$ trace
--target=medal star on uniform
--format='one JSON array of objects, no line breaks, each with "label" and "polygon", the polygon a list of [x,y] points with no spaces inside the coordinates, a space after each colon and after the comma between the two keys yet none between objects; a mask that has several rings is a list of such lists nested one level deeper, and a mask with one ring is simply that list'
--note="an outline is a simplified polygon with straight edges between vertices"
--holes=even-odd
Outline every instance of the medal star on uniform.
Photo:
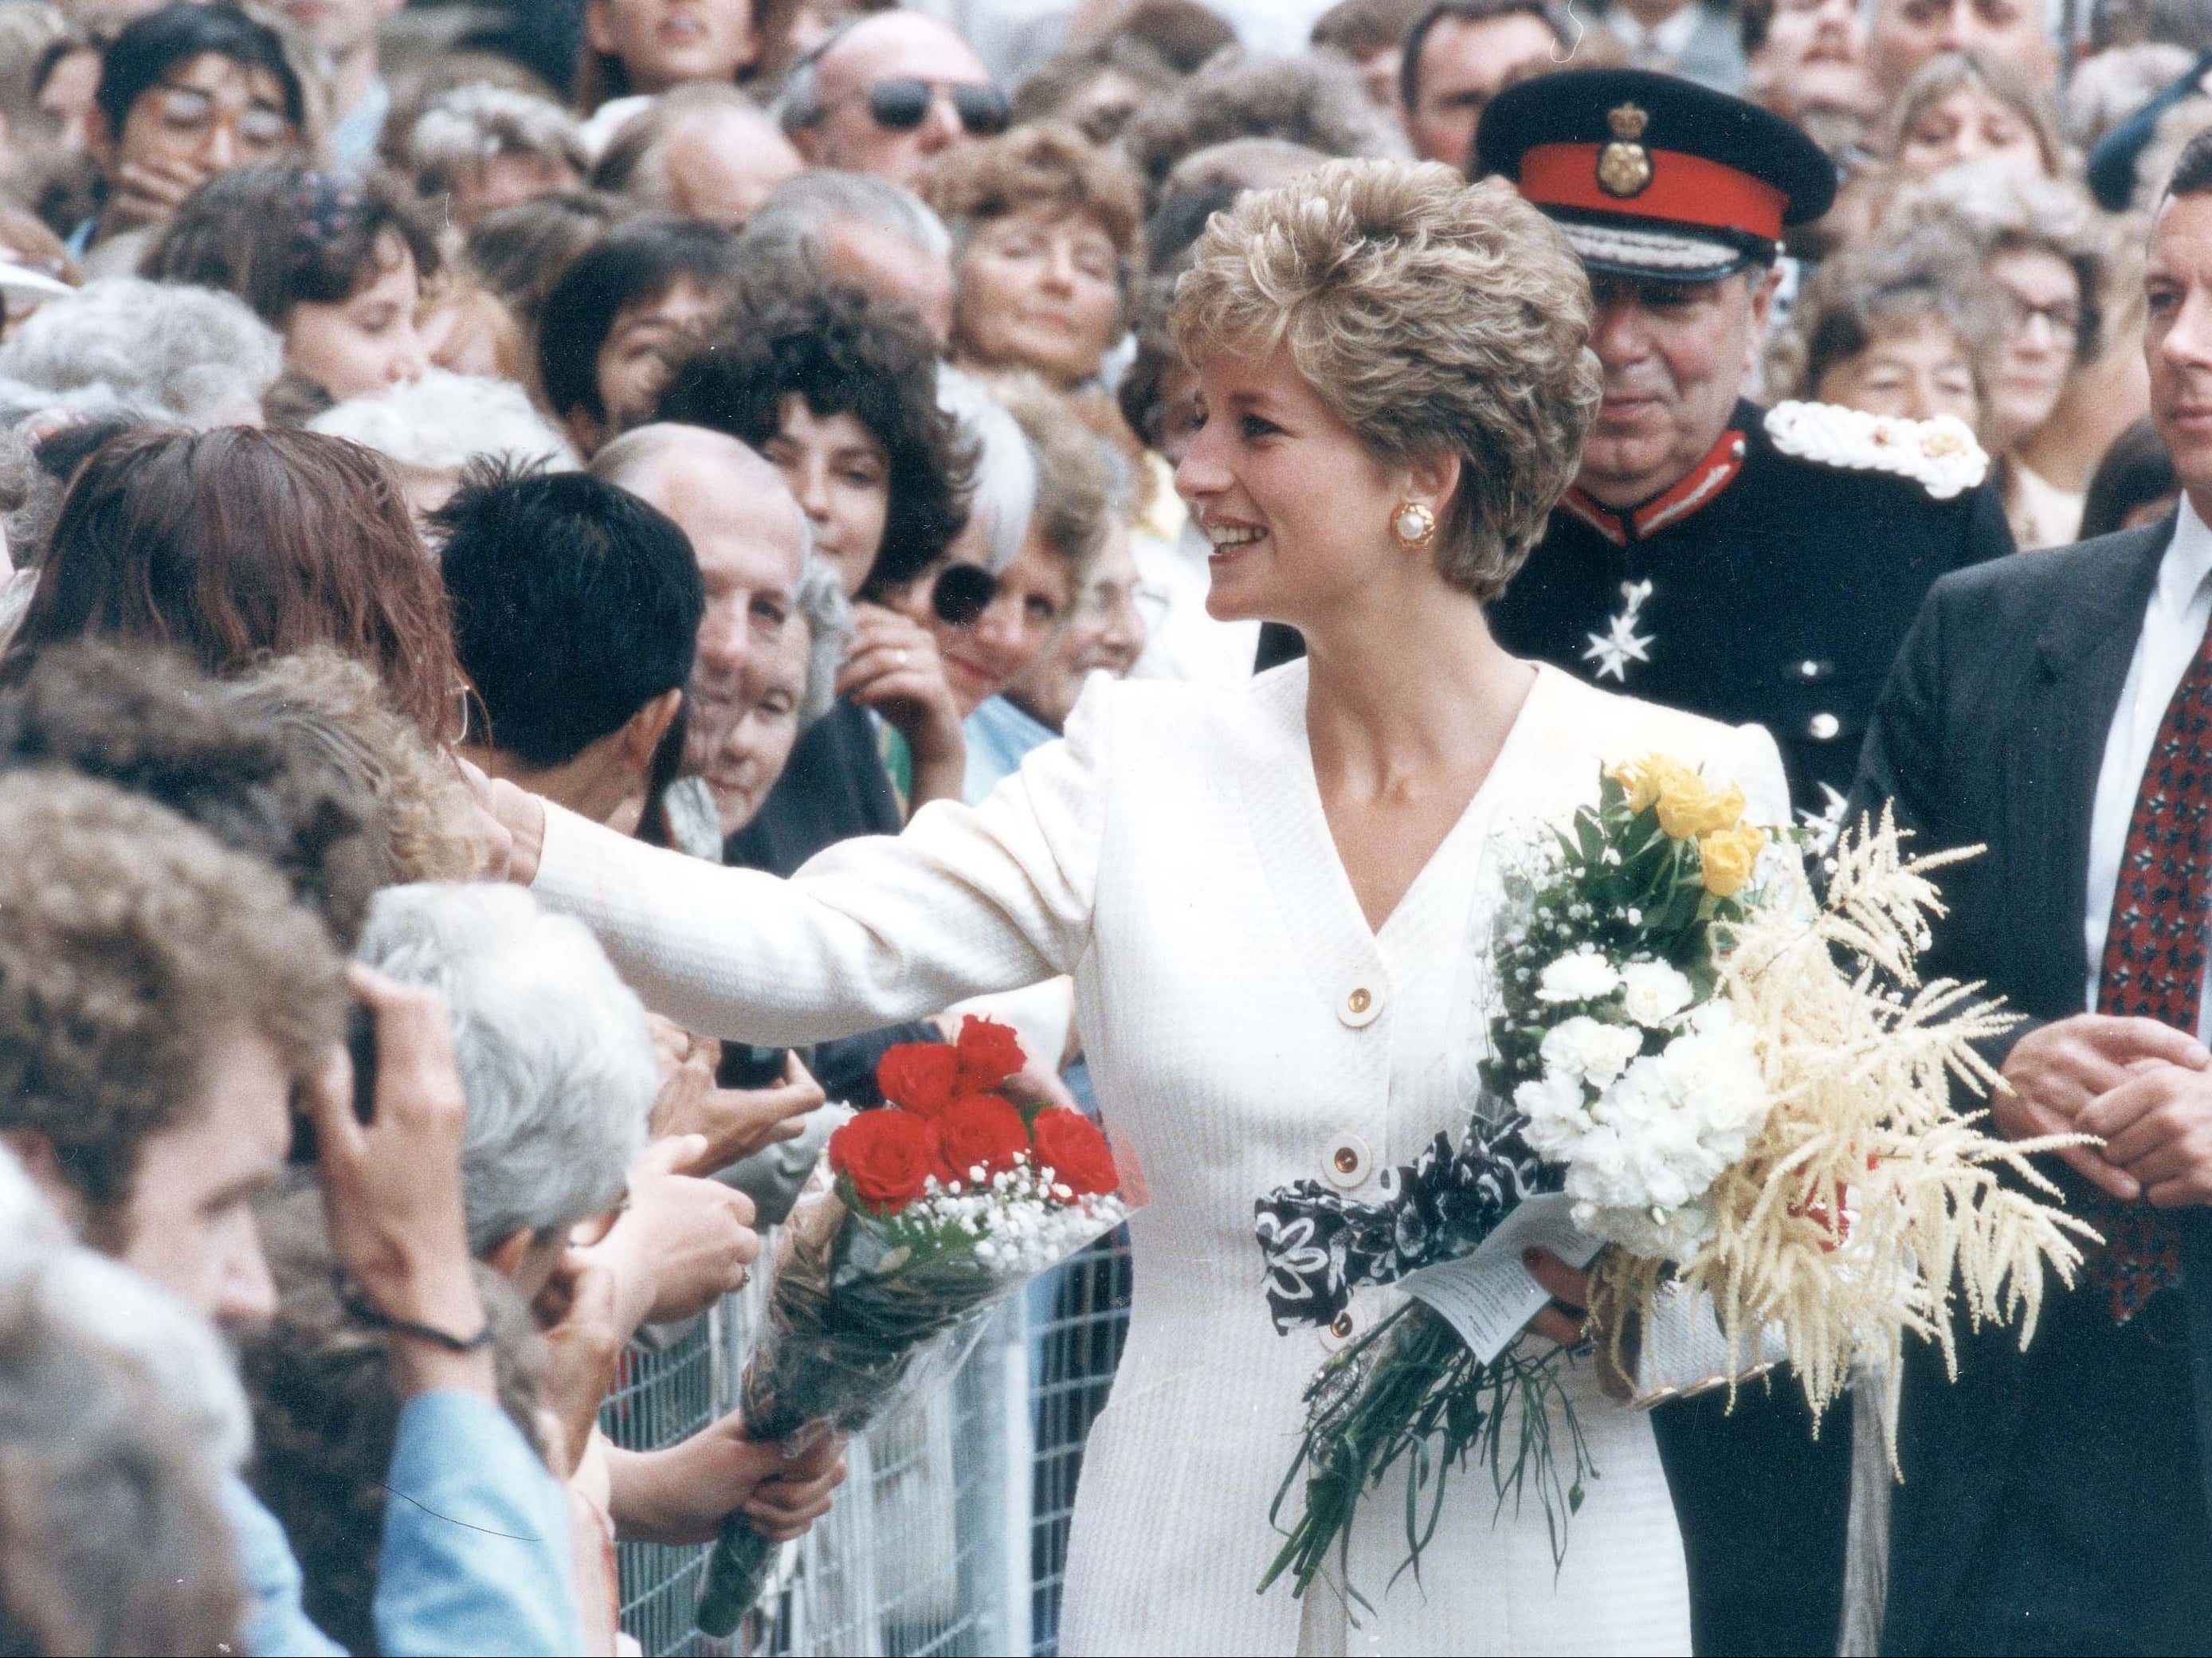
[{"label": "medal star on uniform", "polygon": [[1595,677],[1613,677],[1616,682],[1625,683],[1629,662],[1649,664],[1649,648],[1655,641],[1655,636],[1636,632],[1642,607],[1652,593],[1652,583],[1649,580],[1621,584],[1622,610],[1611,618],[1606,634],[1588,634],[1589,647],[1583,653],[1584,659],[1595,664]]}]

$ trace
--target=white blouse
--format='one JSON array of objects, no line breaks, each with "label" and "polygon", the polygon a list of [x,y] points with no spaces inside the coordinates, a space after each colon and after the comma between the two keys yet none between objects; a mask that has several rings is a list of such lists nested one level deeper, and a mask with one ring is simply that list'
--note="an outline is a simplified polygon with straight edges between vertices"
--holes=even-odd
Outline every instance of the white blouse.
[{"label": "white blouse", "polygon": [[[1066,973],[1074,976],[1078,1023],[1109,1130],[1134,1153],[1151,1197],[1130,1224],[1135,1275],[1130,1338],[1112,1396],[1089,1442],[1071,1544],[1062,1650],[1223,1653],[1359,1649],[1381,1653],[1687,1650],[1687,1606],[1679,1535],[1646,1417],[1605,1400],[1582,1364],[1569,1379],[1601,1474],[1572,1524],[1565,1567],[1555,1570],[1540,1504],[1498,1509],[1483,1472],[1462,1473],[1424,1573],[1385,1589],[1403,1552],[1401,1502],[1375,1493],[1354,1535],[1353,1580],[1378,1607],[1349,1629],[1340,1603],[1316,1588],[1304,1618],[1285,1588],[1253,1592],[1279,1542],[1267,1515],[1303,1422],[1302,1392],[1325,1352],[1314,1333],[1278,1337],[1269,1320],[1253,1231],[1254,1199],[1290,1180],[1323,1175],[1355,1192],[1467,1119],[1487,1033],[1488,922],[1497,902],[1496,840],[1531,833],[1595,795],[1601,765],[1662,750],[1743,786],[1763,821],[1786,822],[1786,783],[1771,738],[1602,692],[1544,666],[1486,781],[1383,927],[1370,929],[1337,854],[1316,783],[1305,727],[1306,665],[1296,662],[1237,688],[1094,682],[1067,728],[976,808],[933,804],[898,838],[849,841],[822,853],[789,882],[659,853],[551,809],[536,890],[550,905],[584,917],[650,1005],[702,1033],[788,1045],[842,1035]],[[1352,1310],[1362,1328],[1389,1309],[1386,1296],[1362,1291]]]}]

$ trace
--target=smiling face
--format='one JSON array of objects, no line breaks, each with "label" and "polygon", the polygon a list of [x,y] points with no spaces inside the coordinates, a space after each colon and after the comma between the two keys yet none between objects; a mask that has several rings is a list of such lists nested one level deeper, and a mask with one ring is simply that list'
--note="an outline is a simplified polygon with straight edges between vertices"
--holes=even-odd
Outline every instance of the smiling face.
[{"label": "smiling face", "polygon": [[1066,386],[1096,376],[1102,359],[1121,328],[1122,305],[1117,249],[1105,232],[1087,217],[1031,210],[984,222],[974,230],[960,264],[955,329],[956,345],[962,359],[987,368],[1029,367]]},{"label": "smiling face", "polygon": [[2144,351],[2148,374],[2151,419],[2199,513],[2212,508],[2212,195],[2196,194],[2171,198],[2162,208],[2154,228],[2144,276],[2146,305]]},{"label": "smiling face", "polygon": [[328,304],[304,301],[295,305],[284,324],[287,365],[325,388],[339,402],[420,378],[428,365],[430,353],[416,325],[422,290],[413,254],[398,234],[386,230],[376,241],[377,276],[347,301]]},{"label": "smiling face", "polygon": [[1600,503],[1619,509],[1638,506],[1673,486],[1710,451],[1726,428],[1758,341],[1763,339],[1774,273],[1754,269],[1716,282],[1687,283],[1640,281],[1597,275],[1591,280],[1597,316],[1589,343],[1603,368],[1603,399],[1584,447],[1578,485]]},{"label": "smiling face", "polygon": [[689,81],[733,82],[740,70],[757,62],[761,49],[750,0],[590,0],[584,16],[586,34],[592,51],[622,61],[632,94],[655,94]]},{"label": "smiling face", "polygon": [[784,398],[778,434],[763,447],[764,457],[777,468],[813,528],[816,552],[835,566],[848,597],[860,594],[880,551],[890,508],[889,460],[881,444],[857,417],[848,412],[825,417],[815,416],[802,397],[793,392]]},{"label": "smiling face", "polygon": [[1390,534],[1389,523],[1410,493],[1408,474],[1376,457],[1298,374],[1285,350],[1261,359],[1220,350],[1199,367],[1200,425],[1176,475],[1176,487],[1212,546],[1207,611],[1218,620],[1273,619],[1311,630],[1378,605],[1401,604],[1409,577],[1419,586],[1422,571],[1441,595],[1445,588],[1431,553],[1401,548]]},{"label": "smiling face", "polygon": [[2050,417],[2075,365],[2081,326],[2081,293],[2075,267],[2052,252],[2039,248],[2018,248],[1995,254],[1987,261],[1987,271],[2008,301],[2010,313],[1998,375],[1990,399],[2000,445],[2007,449],[2027,436]]},{"label": "smiling face", "polygon": [[1970,349],[1948,326],[1934,318],[1924,318],[1882,331],[1859,354],[1831,365],[1822,374],[1814,394],[1818,400],[1882,416],[1924,420],[1940,414],[1953,414],[1971,427],[1978,423],[1980,412]]},{"label": "smiling face", "polygon": [[935,636],[946,680],[963,718],[1021,678],[1055,645],[1069,620],[1074,601],[1067,564],[1032,531],[1000,575],[992,600],[971,627],[952,628],[932,614],[928,622]]},{"label": "smiling face", "polygon": [[1910,179],[1926,179],[1954,166],[1982,161],[2020,173],[2045,176],[2049,171],[2034,129],[2026,118],[1982,87],[1970,80],[1922,109],[1899,137],[1895,160],[1899,171]]}]

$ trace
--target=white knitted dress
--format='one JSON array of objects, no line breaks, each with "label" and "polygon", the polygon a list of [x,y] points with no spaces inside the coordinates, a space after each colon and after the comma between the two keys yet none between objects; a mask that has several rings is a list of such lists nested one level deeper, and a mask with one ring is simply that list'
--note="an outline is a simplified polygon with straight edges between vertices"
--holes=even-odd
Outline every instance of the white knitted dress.
[{"label": "white knitted dress", "polygon": [[[1061,1649],[1081,1653],[1570,1653],[1687,1651],[1687,1601],[1680,1538],[1647,1418],[1604,1398],[1585,1370],[1573,1383],[1599,1476],[1571,1527],[1565,1567],[1556,1570],[1540,1506],[1500,1511],[1480,1474],[1459,1479],[1419,1582],[1390,1579],[1403,1555],[1401,1504],[1372,1496],[1353,1540],[1352,1580],[1378,1608],[1350,1628],[1339,1601],[1254,1591],[1279,1540],[1267,1517],[1301,1424],[1300,1393],[1324,1352],[1315,1336],[1273,1333],[1252,1236],[1254,1198],[1291,1180],[1328,1173],[1348,1150],[1354,1190],[1464,1119],[1487,1020],[1482,990],[1496,830],[1534,827],[1595,796],[1599,763],[1662,749],[1745,787],[1757,815],[1779,819],[1787,793],[1771,738],[1599,692],[1544,667],[1488,781],[1379,934],[1368,928],[1334,850],[1316,790],[1304,728],[1305,665],[1297,663],[1235,689],[1096,682],[1061,741],[1039,750],[981,807],[929,806],[899,839],[846,842],[787,882],[655,853],[556,811],[535,890],[548,903],[586,919],[647,1002],[698,1031],[780,1044],[830,1038],[1068,972],[1092,1075],[1108,1122],[1134,1147],[1152,1200],[1132,1221],[1135,1293],[1129,1340],[1109,1404],[1091,1436],[1074,1520]],[[1386,1308],[1364,1297],[1353,1306],[1362,1328]]]}]

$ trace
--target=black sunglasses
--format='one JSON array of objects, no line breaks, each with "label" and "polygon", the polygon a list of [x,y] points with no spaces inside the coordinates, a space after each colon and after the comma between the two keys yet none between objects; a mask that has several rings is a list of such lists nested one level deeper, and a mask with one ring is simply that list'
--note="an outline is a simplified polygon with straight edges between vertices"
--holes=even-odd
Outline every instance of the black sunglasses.
[{"label": "black sunglasses", "polygon": [[[867,100],[872,117],[878,125],[891,131],[908,131],[919,126],[928,115],[936,90],[929,82],[905,77],[892,77],[876,82],[869,89]],[[965,131],[972,136],[990,137],[1004,131],[1008,123],[1010,108],[1006,95],[996,86],[987,84],[954,84],[945,88]]]},{"label": "black sunglasses", "polygon": [[947,626],[959,630],[975,626],[996,596],[999,586],[998,579],[982,567],[963,563],[949,565],[939,574],[932,595],[932,607],[938,618]]}]

